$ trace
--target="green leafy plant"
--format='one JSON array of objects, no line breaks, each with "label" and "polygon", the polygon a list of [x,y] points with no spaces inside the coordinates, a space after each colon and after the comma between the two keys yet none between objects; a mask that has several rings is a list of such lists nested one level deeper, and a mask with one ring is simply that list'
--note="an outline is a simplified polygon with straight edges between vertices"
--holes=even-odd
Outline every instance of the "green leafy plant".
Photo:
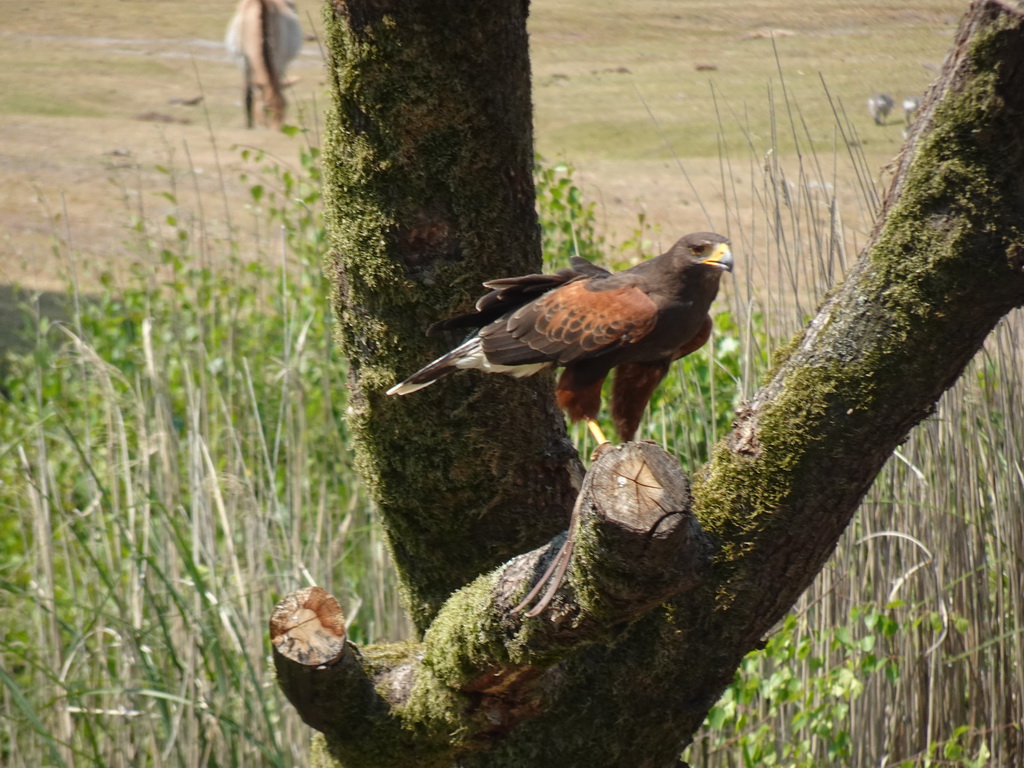
[{"label": "green leafy plant", "polygon": [[[0,582],[0,687],[6,698],[2,762],[12,765],[194,764],[202,754],[207,765],[290,765],[306,743],[305,728],[278,695],[269,672],[265,620],[275,599],[297,587],[340,580],[342,593],[373,595],[370,611],[351,599],[350,634],[360,642],[404,631],[368,502],[353,469],[342,414],[346,404],[345,366],[332,341],[332,318],[319,268],[323,245],[316,147],[303,146],[295,169],[254,151],[245,151],[253,230],[237,230],[213,259],[216,225],[176,208],[158,224],[139,219],[133,229],[138,261],[123,274],[100,274],[95,293],[75,297],[66,323],[28,316],[32,351],[8,356],[0,411],[0,504],[5,509]],[[162,199],[175,207],[179,198],[172,189]]]},{"label": "green leafy plant", "polygon": [[534,172],[537,206],[541,226],[542,246],[546,269],[557,269],[568,265],[572,256],[580,256],[590,261],[604,263],[607,255],[604,238],[598,234],[598,229],[595,204],[586,200],[573,178],[574,170],[572,164],[561,162],[549,166],[539,155],[535,163]]}]

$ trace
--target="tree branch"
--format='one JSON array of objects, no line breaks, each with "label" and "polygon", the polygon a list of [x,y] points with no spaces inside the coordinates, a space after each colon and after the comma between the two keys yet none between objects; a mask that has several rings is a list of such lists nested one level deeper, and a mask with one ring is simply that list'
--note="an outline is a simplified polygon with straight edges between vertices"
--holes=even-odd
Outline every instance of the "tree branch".
[{"label": "tree branch", "polygon": [[304,721],[314,729],[331,735],[328,753],[346,765],[375,765],[416,768],[446,764],[451,749],[445,734],[441,732],[432,740],[405,728],[406,721],[397,713],[409,695],[409,686],[421,661],[409,645],[374,646],[363,653],[345,639],[344,617],[335,598],[317,586],[290,593],[276,605],[270,620],[270,632],[278,684]]},{"label": "tree branch", "polygon": [[[519,557],[454,594],[435,619],[421,646],[408,646],[396,655],[393,646],[372,646],[365,657],[344,640],[343,622],[336,601],[318,588],[298,591],[279,603],[270,624],[280,685],[308,724],[325,733],[328,749],[340,759],[353,757],[353,741],[366,745],[358,736],[372,730],[390,750],[400,743],[390,765],[407,764],[408,733],[418,733],[416,760],[435,759],[448,748],[448,759],[484,749],[516,726],[543,710],[543,701],[571,682],[562,676],[542,674],[586,646],[614,641],[630,622],[671,597],[694,588],[710,564],[713,544],[700,530],[690,510],[689,484],[675,460],[654,445],[632,443],[605,452],[586,476],[577,504],[579,548],[565,584],[540,619],[525,619],[511,609],[538,577],[545,560],[561,545],[562,536],[538,550]],[[454,723],[459,723],[458,739],[450,738]]]},{"label": "tree branch", "polygon": [[[926,96],[920,120],[903,152],[880,218],[860,260],[826,302],[765,387],[741,411],[733,432],[717,450],[695,488],[701,522],[730,543],[721,564],[731,603],[755,610],[747,642],[753,642],[783,615],[819,571],[881,467],[913,426],[931,413],[940,396],[953,384],[999,320],[1024,301],[1024,119],[1024,13],[998,2],[980,2],[971,7],[939,79]],[[800,530],[789,546],[779,549],[778,537]],[[780,585],[765,595],[765,581]]]}]

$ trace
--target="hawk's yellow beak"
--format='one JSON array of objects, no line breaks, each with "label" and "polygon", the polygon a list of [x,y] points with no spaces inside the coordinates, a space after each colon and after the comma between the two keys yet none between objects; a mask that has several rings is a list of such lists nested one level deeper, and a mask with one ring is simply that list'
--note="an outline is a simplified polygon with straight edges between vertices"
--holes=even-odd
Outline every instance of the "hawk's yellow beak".
[{"label": "hawk's yellow beak", "polygon": [[717,266],[726,271],[732,272],[733,266],[733,260],[731,252],[727,244],[719,243],[709,255],[701,260],[702,263]]}]

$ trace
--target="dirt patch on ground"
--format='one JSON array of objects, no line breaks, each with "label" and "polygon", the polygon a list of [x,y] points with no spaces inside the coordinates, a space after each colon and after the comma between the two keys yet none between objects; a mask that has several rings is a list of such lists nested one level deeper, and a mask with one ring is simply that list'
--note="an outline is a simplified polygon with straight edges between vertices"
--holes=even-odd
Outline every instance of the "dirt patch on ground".
[{"label": "dirt patch on ground", "polygon": [[174,228],[161,226],[169,216],[201,216],[207,232],[226,232],[228,223],[243,225],[252,201],[242,174],[254,168],[240,159],[241,147],[259,147],[289,166],[297,165],[298,140],[270,132],[221,127],[212,135],[199,111],[192,114],[199,119],[187,124],[141,121],[122,121],[77,117],[17,117],[4,119],[0,169],[5,181],[0,188],[0,227],[4,256],[0,265],[0,282],[53,290],[65,284],[68,269],[77,269],[83,276],[94,274],[101,264],[115,272],[141,255],[134,223],[145,219],[150,234],[172,236]]}]

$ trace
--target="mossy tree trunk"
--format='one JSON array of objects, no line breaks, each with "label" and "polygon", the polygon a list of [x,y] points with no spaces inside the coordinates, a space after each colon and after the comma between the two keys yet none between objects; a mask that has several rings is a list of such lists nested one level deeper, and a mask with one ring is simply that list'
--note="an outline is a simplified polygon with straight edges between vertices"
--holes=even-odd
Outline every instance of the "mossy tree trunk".
[{"label": "mossy tree trunk", "polygon": [[[361,470],[372,486],[408,603],[423,637],[408,644],[357,649],[345,643],[340,617],[323,619],[324,647],[344,649],[330,659],[295,652],[289,616],[308,631],[325,598],[307,612],[296,597],[277,614],[276,657],[282,687],[306,720],[322,732],[315,758],[321,766],[668,766],[675,762],[746,653],[755,648],[820,570],[883,463],[911,428],[928,414],[1002,317],[1024,299],[1024,6],[992,0],[974,3],[906,145],[878,224],[858,263],[749,403],[690,488],[673,461],[654,447],[632,444],[596,460],[578,495],[579,467],[552,401],[550,381],[463,374],[407,398],[387,398],[383,390],[455,341],[424,339],[424,325],[470,304],[484,278],[528,272],[540,265],[530,177],[532,161],[525,3],[336,1],[328,6],[328,39],[336,104],[329,123],[325,156],[331,245],[328,261],[343,348],[351,362],[352,416]],[[579,513],[578,545],[566,584],[546,611],[532,620],[511,612],[558,542],[527,552],[564,527],[574,503]]]},{"label": "mossy tree trunk", "polygon": [[516,382],[503,376],[483,387],[474,377],[453,377],[449,384],[399,399],[383,394],[394,381],[455,345],[455,335],[427,339],[423,331],[430,323],[470,306],[484,279],[539,270],[541,263],[539,231],[534,205],[530,77],[524,3],[356,0],[329,5],[327,31],[335,105],[329,117],[324,156],[331,253],[327,267],[334,284],[340,343],[349,360],[352,395],[349,424],[358,444],[358,467],[373,489],[408,606],[418,627],[424,629],[449,594],[479,574],[564,530],[580,466],[550,395],[550,378]]}]

